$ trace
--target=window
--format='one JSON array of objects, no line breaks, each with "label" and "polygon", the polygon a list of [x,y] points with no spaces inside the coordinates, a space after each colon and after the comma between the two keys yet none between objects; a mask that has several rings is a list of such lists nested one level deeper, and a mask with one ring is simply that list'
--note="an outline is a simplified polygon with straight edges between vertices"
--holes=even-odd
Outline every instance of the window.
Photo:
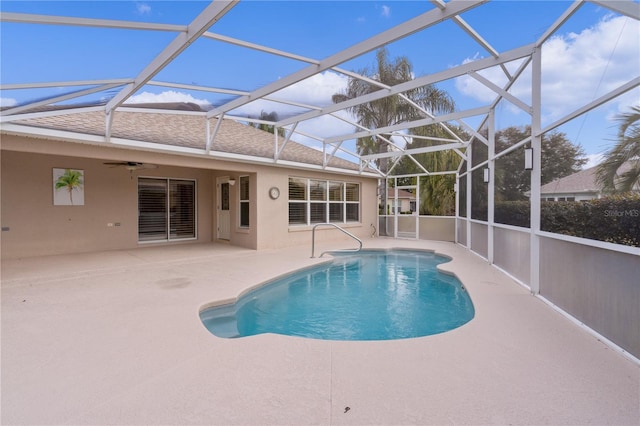
[{"label": "window", "polygon": [[196,190],[194,181],[158,178],[138,178],[138,217],[139,241],[156,241],[195,238],[195,196]]},{"label": "window", "polygon": [[289,181],[289,225],[308,225],[327,222],[336,223],[356,222],[360,220],[359,214],[360,198],[359,200],[360,187],[358,183],[353,183],[337,181],[332,181],[291,177]]},{"label": "window", "polygon": [[241,176],[239,179],[239,209],[240,219],[239,221],[240,227],[248,228],[250,224],[249,214],[250,210],[249,180],[249,176]]}]

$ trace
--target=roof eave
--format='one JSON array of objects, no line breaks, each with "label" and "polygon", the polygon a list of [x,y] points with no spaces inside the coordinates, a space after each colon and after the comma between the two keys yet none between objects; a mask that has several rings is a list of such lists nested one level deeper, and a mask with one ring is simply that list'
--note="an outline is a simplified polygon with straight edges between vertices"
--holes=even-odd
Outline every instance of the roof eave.
[{"label": "roof eave", "polygon": [[272,158],[251,156],[251,155],[232,153],[212,150],[207,153],[205,149],[194,148],[113,137],[107,142],[104,136],[60,130],[21,125],[12,123],[3,123],[0,127],[0,134],[20,136],[34,138],[99,146],[104,147],[125,148],[143,151],[213,159],[235,162],[301,169],[327,172],[350,175],[355,175],[370,178],[380,178],[377,173],[319,165],[286,160],[280,160],[276,161]]}]

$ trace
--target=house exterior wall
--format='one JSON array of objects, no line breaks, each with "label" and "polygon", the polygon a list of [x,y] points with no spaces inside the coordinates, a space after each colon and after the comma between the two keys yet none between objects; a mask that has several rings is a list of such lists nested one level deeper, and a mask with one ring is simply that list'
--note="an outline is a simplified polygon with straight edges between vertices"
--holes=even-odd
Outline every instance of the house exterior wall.
[{"label": "house exterior wall", "polygon": [[[371,225],[377,225],[377,179],[306,170],[284,169],[263,166],[258,168],[257,197],[257,208],[260,212],[258,219],[258,227],[259,231],[257,249],[263,249],[308,244],[311,248],[311,234],[313,226],[289,225],[288,210],[289,212],[288,193],[289,177],[296,177],[316,179],[326,179],[339,181],[360,183],[360,223],[338,224],[357,237],[363,238],[370,236],[373,229]],[[349,238],[335,228],[326,227],[319,227],[316,232],[316,240],[320,243],[327,241],[344,242],[350,242]],[[274,200],[269,197],[269,190],[272,186],[280,189],[280,197]]]},{"label": "house exterior wall", "polygon": [[[411,202],[416,200],[415,199],[401,198],[397,199],[400,209],[398,213],[404,213],[411,212]],[[396,213],[395,202],[394,198],[387,198],[387,211],[390,215]]]},{"label": "house exterior wall", "polygon": [[[252,249],[267,249],[311,243],[311,226],[288,226],[288,180],[289,176],[356,182],[360,184],[360,222],[341,225],[359,237],[369,236],[377,218],[377,180],[372,178],[276,166],[260,165],[119,148],[112,145],[99,146],[3,135],[1,157],[1,204],[0,217],[3,229],[1,245],[3,258],[13,258],[118,249],[129,249],[148,245],[190,243],[225,243]],[[189,179],[197,181],[197,239],[138,243],[138,176]],[[84,170],[85,188],[85,202],[83,206],[53,206],[53,168],[70,168]],[[218,240],[217,210],[218,192],[216,180],[221,177],[234,178],[238,183],[230,188],[230,240]],[[240,176],[250,176],[250,226],[246,228],[239,227],[239,180]],[[132,173],[122,167],[108,168],[103,161],[137,161],[158,164],[160,168],[140,170]],[[317,241],[343,241],[346,237],[336,229],[318,229]],[[273,201],[269,196],[269,188],[279,187],[280,197]]]},{"label": "house exterior wall", "polygon": [[572,202],[573,201],[583,201],[600,198],[600,194],[593,192],[582,192],[578,193],[555,193],[541,194],[541,199],[544,201],[564,201],[568,198],[573,198]]},{"label": "house exterior wall", "polygon": [[[142,170],[132,173],[121,167],[109,168],[96,159],[6,151],[2,151],[1,166],[1,186],[2,202],[1,207],[2,235],[2,257],[13,258],[90,251],[134,248],[139,246],[138,239],[137,176],[191,179],[196,180],[197,206],[197,242],[211,242],[211,219],[210,221],[212,184],[211,171],[178,167],[163,166],[157,169]],[[84,170],[84,206],[53,206],[53,168],[70,168]]]}]

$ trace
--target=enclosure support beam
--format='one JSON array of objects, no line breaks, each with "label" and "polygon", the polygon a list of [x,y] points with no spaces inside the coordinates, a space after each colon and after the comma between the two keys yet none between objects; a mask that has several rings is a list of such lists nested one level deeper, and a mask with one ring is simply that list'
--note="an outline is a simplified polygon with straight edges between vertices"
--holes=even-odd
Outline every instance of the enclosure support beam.
[{"label": "enclosure support beam", "polygon": [[541,47],[537,47],[534,51],[532,58],[532,105],[533,109],[531,129],[532,129],[531,145],[533,149],[533,168],[531,172],[530,212],[530,287],[532,294],[537,295],[540,291],[540,237],[539,235],[541,223],[541,182],[542,166],[541,161],[542,155],[542,135],[540,134],[541,122]]},{"label": "enclosure support beam", "polygon": [[[321,72],[348,61],[363,54],[422,30],[480,5],[489,0],[474,0],[472,1],[459,1],[449,2],[445,10],[434,9],[387,30],[320,61],[320,63],[311,65],[261,88],[253,92],[249,95],[238,98],[208,112],[208,117],[212,117],[235,109],[250,102],[268,95]],[[282,126],[291,123],[278,123]],[[302,121],[301,119],[296,119],[291,122]]]},{"label": "enclosure support beam", "polygon": [[84,96],[102,91],[105,91],[121,85],[118,83],[111,83],[96,87],[85,89],[62,95],[48,98],[41,101],[31,103],[4,110],[0,114],[3,116],[14,115],[27,110],[64,101],[78,97]]},{"label": "enclosure support beam", "polygon": [[498,59],[492,57],[481,59],[467,63],[433,74],[425,75],[397,85],[387,90],[381,90],[336,104],[332,104],[324,107],[319,111],[310,111],[296,116],[281,120],[278,124],[280,126],[285,126],[294,122],[308,120],[324,114],[340,111],[358,105],[387,97],[430,84],[453,79],[461,76],[473,71],[478,71],[530,56],[533,49],[534,45],[528,45],[518,48],[502,53]]},{"label": "enclosure support beam", "polygon": [[494,264],[494,220],[495,180],[495,162],[494,158],[495,154],[495,112],[493,108],[489,114],[488,127],[488,155],[489,161],[488,165],[489,171],[488,196],[488,207],[487,218],[488,222],[487,235],[487,259],[490,264]]},{"label": "enclosure support beam", "polygon": [[205,150],[206,154],[209,154],[213,145],[213,143],[220,127],[223,119],[224,113],[219,118],[218,116],[213,132],[210,131],[210,120],[206,119],[207,124],[206,127],[206,139]]},{"label": "enclosure support beam", "polygon": [[466,243],[467,249],[471,250],[471,216],[472,204],[471,206],[472,198],[472,175],[471,171],[472,163],[472,150],[470,144],[469,147],[466,152],[467,152],[466,173],[465,180],[466,178],[466,214]]},{"label": "enclosure support beam", "polygon": [[[280,156],[288,143],[290,139],[292,134],[294,133],[298,123],[295,123],[290,131],[286,133],[282,146],[278,149],[278,128],[274,124],[275,145],[275,149],[274,162],[277,162]],[[326,162],[323,162],[323,167],[327,165]],[[327,154],[325,152],[325,148],[323,148],[323,154]]]},{"label": "enclosure support beam", "polygon": [[457,148],[466,148],[468,144],[462,143],[451,143],[449,144],[437,145],[426,147],[409,149],[401,151],[393,151],[375,154],[363,155],[360,158],[368,160],[373,159],[386,158],[397,157],[410,154],[417,154],[440,151]]},{"label": "enclosure support beam", "polygon": [[231,0],[227,1],[213,2],[187,26],[186,31],[181,32],[172,42],[167,45],[163,51],[138,74],[133,83],[127,85],[107,103],[105,110],[107,115],[111,115],[113,111],[169,64],[175,58],[201,36],[204,32],[237,4],[238,0]]}]

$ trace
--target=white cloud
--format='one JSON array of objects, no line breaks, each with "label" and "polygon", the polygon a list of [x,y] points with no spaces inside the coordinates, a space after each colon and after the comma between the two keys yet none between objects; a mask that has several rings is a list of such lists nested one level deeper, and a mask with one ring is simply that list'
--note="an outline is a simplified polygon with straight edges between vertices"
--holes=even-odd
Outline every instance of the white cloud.
[{"label": "white cloud", "polygon": [[11,107],[17,105],[17,100],[12,98],[1,98],[0,96],[0,107]]},{"label": "white cloud", "polygon": [[199,99],[195,98],[191,95],[186,93],[169,90],[157,94],[145,92],[132,96],[124,104],[149,103],[157,103],[180,102],[188,102],[197,104],[206,107],[210,106],[210,102],[205,99]]},{"label": "white cloud", "polygon": [[[549,122],[559,118],[627,82],[639,73],[638,51],[640,51],[640,25],[637,21],[624,17],[613,17],[609,16],[604,18],[594,26],[579,32],[553,36],[543,45],[542,56],[542,79],[543,121]],[[491,102],[497,95],[469,76],[463,76],[455,80],[456,89],[468,96],[484,103]],[[531,73],[529,68],[512,87],[509,92],[530,104]],[[480,73],[502,87],[506,81],[503,72],[498,67]],[[631,97],[620,97],[619,103]]]},{"label": "white cloud", "polygon": [[[326,72],[315,75],[272,94],[269,97],[319,107],[323,107],[332,104],[332,95],[341,91],[347,87],[348,77],[327,70]],[[260,115],[261,111],[270,112],[275,111],[282,118],[291,114],[297,114],[307,111],[294,106],[261,100],[257,100],[241,107],[233,111],[234,114],[250,115],[256,117]]]},{"label": "white cloud", "polygon": [[[334,136],[352,133],[354,132],[355,127],[347,122],[331,116],[325,115],[300,123],[297,127],[296,130],[320,137],[325,137]],[[347,120],[353,121],[354,120],[346,111],[340,111],[335,114]]]},{"label": "white cloud", "polygon": [[385,18],[390,16],[391,14],[391,10],[390,6],[384,5],[380,8],[382,9],[381,14]]},{"label": "white cloud", "polygon": [[140,2],[136,3],[136,10],[139,15],[149,15],[151,12],[151,7],[149,4],[145,3],[138,3]]},{"label": "white cloud", "polygon": [[586,157],[588,161],[583,165],[582,169],[586,169],[597,166],[603,159],[603,154],[599,153],[597,154],[592,154],[586,155]]},{"label": "white cloud", "polygon": [[348,77],[327,70],[326,72],[314,75],[298,83],[274,93],[273,97],[276,97],[288,100],[294,100],[300,102],[323,106],[332,104],[332,95],[346,88],[348,81]]}]

